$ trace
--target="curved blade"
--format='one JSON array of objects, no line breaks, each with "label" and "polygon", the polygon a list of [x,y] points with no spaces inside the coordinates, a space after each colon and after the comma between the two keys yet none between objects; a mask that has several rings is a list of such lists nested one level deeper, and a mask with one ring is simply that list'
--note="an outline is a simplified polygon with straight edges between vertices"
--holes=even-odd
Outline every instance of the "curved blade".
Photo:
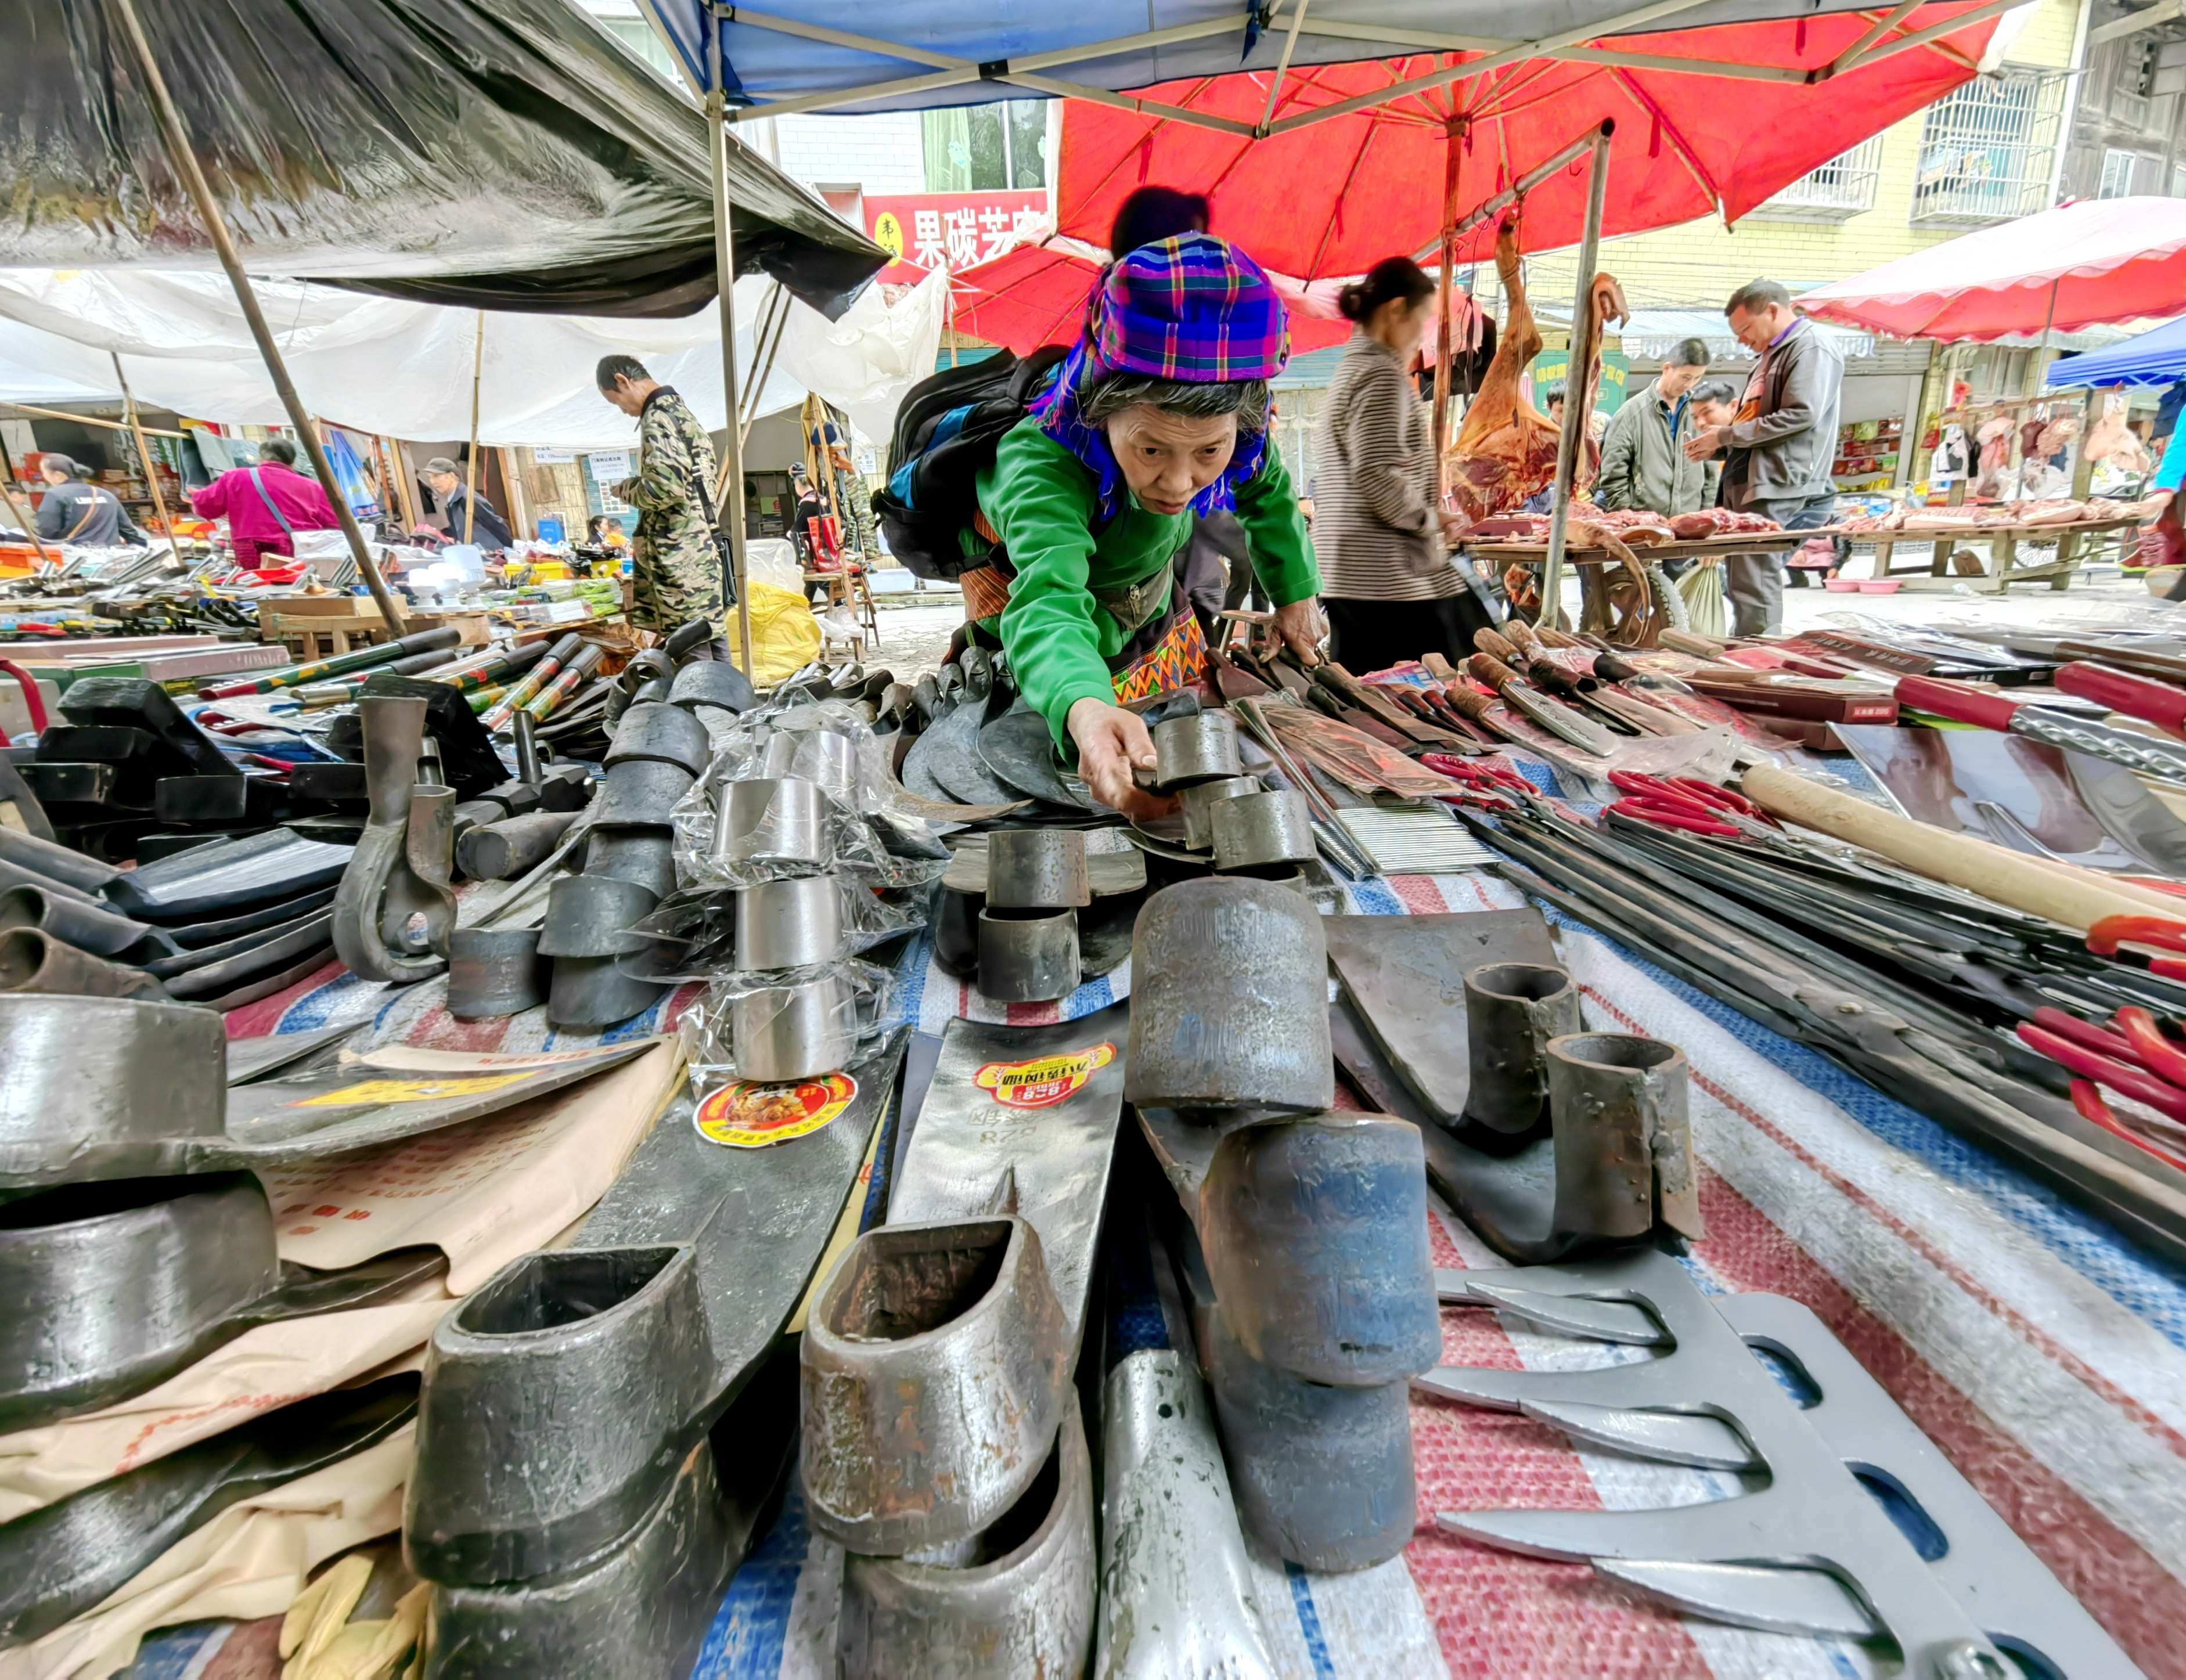
[{"label": "curved blade", "polygon": [[1741,1565],[1640,1561],[1597,1561],[1596,1572],[1674,1608],[1727,1623],[1782,1632],[1859,1639],[1874,1638],[1885,1632],[1858,1598],[1834,1576],[1821,1570]]},{"label": "curved blade", "polygon": [[1467,1302],[1511,1312],[1547,1329],[1583,1338],[1641,1347],[1670,1346],[1673,1339],[1653,1314],[1636,1303],[1582,1296],[1550,1294],[1468,1279],[1463,1272],[1438,1270],[1435,1275],[1438,1296],[1445,1302]]},{"label": "curved blade", "polygon": [[1712,1470],[1739,1471],[1758,1470],[1764,1466],[1737,1431],[1718,1418],[1707,1414],[1611,1407],[1566,1401],[1523,1401],[1520,1408],[1524,1415],[1553,1425],[1577,1441],[1655,1461]]},{"label": "curved blade", "polygon": [[1606,758],[1615,753],[1617,738],[1572,708],[1511,683],[1501,692],[1501,697],[1512,709],[1564,741],[1583,750]]},{"label": "curved blade", "polygon": [[2105,759],[2067,749],[2063,754],[2068,773],[2083,803],[2107,833],[2122,846],[2154,868],[2170,875],[2186,876],[2186,826],[2125,768]]}]

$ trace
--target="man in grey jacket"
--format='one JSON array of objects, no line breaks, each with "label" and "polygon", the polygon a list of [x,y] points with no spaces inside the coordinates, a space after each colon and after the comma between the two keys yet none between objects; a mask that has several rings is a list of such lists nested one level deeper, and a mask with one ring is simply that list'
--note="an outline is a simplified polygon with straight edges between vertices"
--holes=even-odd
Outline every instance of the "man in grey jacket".
[{"label": "man in grey jacket", "polygon": [[1649,511],[1668,516],[1692,512],[1702,507],[1707,474],[1702,462],[1687,459],[1681,446],[1692,430],[1686,395],[1706,372],[1709,353],[1702,339],[1684,339],[1669,356],[1654,383],[1626,400],[1610,418],[1603,438],[1600,465],[1594,488],[1594,499],[1606,509]]},{"label": "man in grey jacket", "polygon": [[[1830,473],[1837,441],[1842,362],[1836,350],[1812,324],[1792,310],[1788,291],[1778,283],[1757,278],[1732,294],[1724,311],[1735,336],[1760,358],[1732,423],[1701,431],[1684,446],[1687,457],[1697,462],[1723,457],[1722,501],[1725,507],[1765,515],[1788,530],[1811,529],[1828,523],[1836,495]],[[1784,565],[1779,554],[1755,553],[1727,557],[1726,580],[1735,611],[1734,634],[1743,637],[1773,632],[1780,628]]]}]

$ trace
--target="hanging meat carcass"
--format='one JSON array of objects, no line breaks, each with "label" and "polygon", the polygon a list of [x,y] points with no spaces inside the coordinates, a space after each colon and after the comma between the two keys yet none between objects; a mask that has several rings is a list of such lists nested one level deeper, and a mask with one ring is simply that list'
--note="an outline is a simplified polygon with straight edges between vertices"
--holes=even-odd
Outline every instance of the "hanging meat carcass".
[{"label": "hanging meat carcass", "polygon": [[2122,391],[2106,394],[2102,412],[2091,428],[2084,446],[2086,456],[2095,464],[2107,463],[2120,473],[2147,473],[2151,463],[2142,440],[2127,423],[2127,402]]},{"label": "hanging meat carcass", "polygon": [[[1493,360],[1449,452],[1449,482],[1455,509],[1468,524],[1517,509],[1526,499],[1549,487],[1554,479],[1558,445],[1556,424],[1522,396],[1519,378],[1543,346],[1527,300],[1519,261],[1516,218],[1511,218],[1499,230],[1496,249],[1498,271],[1509,309]],[[1592,413],[1600,377],[1602,339],[1607,322],[1623,322],[1628,314],[1621,287],[1612,276],[1598,272],[1590,294],[1595,316],[1593,350],[1583,381],[1567,393],[1566,414],[1583,424]],[[1592,481],[1600,456],[1598,444],[1585,434],[1574,476],[1574,498]]]}]

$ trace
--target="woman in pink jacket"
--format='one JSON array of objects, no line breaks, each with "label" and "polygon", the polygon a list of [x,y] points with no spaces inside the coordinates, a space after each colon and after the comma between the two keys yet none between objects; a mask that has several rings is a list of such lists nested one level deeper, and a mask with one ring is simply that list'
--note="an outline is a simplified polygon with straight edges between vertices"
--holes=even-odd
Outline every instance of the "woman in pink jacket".
[{"label": "woman in pink jacket", "polygon": [[238,565],[257,570],[264,555],[293,556],[293,535],[298,530],[339,529],[339,522],[319,484],[292,469],[298,449],[294,441],[276,438],[261,445],[262,466],[229,470],[191,498],[195,512],[202,518],[227,518]]}]

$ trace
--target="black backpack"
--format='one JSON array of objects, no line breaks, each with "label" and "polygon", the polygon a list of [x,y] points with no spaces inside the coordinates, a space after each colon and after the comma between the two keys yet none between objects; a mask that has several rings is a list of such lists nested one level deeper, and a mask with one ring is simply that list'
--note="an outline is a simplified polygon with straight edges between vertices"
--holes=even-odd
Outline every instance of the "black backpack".
[{"label": "black backpack", "polygon": [[911,389],[900,410],[889,446],[888,484],[872,499],[891,553],[916,576],[950,582],[989,563],[987,553],[965,554],[961,535],[978,516],[977,477],[995,459],[1001,437],[1024,417],[1046,374],[1068,354],[1067,346],[1048,345],[1022,360],[1009,351],[937,373]]}]

